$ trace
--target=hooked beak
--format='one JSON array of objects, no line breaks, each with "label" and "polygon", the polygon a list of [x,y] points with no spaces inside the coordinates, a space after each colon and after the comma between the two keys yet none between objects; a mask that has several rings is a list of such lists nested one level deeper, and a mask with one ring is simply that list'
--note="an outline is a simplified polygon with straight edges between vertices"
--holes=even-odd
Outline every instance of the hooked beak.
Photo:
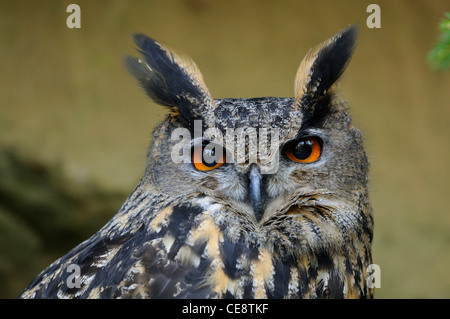
[{"label": "hooked beak", "polygon": [[259,168],[256,164],[252,164],[249,173],[249,195],[251,204],[253,208],[256,220],[259,221],[262,217],[264,205],[263,192],[262,176]]}]

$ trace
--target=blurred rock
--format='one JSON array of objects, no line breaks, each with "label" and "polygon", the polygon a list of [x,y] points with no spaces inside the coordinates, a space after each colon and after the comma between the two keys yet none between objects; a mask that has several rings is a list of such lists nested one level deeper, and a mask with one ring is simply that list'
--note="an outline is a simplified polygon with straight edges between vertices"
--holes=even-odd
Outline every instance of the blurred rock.
[{"label": "blurred rock", "polygon": [[63,175],[59,165],[50,163],[38,162],[31,158],[26,158],[16,150],[0,148],[0,281],[2,285],[0,292],[0,298],[15,298],[35,276],[52,262],[79,243],[88,238],[107,222],[119,209],[127,194],[103,190],[93,183],[69,180],[67,176]]}]

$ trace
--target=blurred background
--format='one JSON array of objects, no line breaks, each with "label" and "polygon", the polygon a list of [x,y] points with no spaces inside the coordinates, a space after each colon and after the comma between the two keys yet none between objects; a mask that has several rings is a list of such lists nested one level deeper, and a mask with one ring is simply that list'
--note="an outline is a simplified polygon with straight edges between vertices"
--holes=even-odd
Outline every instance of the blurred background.
[{"label": "blurred background", "polygon": [[[450,97],[450,71],[434,70],[427,60],[428,54],[439,40],[439,23],[450,9],[450,2],[445,0],[349,1],[190,0],[114,1],[22,1],[0,0],[0,298],[15,298],[41,270],[77,244],[91,236],[114,215],[143,174],[152,128],[164,117],[165,109],[151,102],[123,67],[122,57],[129,54],[136,55],[131,36],[134,32],[143,32],[190,55],[201,69],[206,82],[215,98],[273,96],[293,96],[294,75],[301,60],[309,49],[350,24],[359,23],[360,31],[358,47],[341,83],[342,93],[350,102],[355,125],[363,131],[371,164],[371,200],[374,208],[375,228],[373,247],[374,262],[381,267],[381,288],[376,289],[376,298],[450,298],[450,195],[449,145]],[[81,29],[68,29],[66,8],[72,2],[81,7]],[[381,7],[381,29],[368,29],[366,8],[372,2]]]}]

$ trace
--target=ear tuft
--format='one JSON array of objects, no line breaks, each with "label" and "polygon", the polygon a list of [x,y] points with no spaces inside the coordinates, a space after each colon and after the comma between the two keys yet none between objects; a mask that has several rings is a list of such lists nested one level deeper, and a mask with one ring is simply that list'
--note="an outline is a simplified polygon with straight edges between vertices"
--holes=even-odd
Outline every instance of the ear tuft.
[{"label": "ear tuft", "polygon": [[143,59],[139,59],[134,57],[125,57],[124,62],[130,73],[135,77],[146,92],[156,103],[173,108],[178,111],[188,120],[202,113],[200,107],[213,103],[208,89],[205,84],[201,73],[195,63],[187,56],[170,49],[166,46],[159,43],[143,34],[135,34],[134,40]]},{"label": "ear tuft", "polygon": [[357,26],[351,26],[334,35],[318,46],[310,50],[302,61],[297,72],[295,82],[295,90],[296,106],[304,105],[308,105],[315,102],[320,97],[326,95],[345,70],[352,55],[356,44],[357,35],[358,31]]}]

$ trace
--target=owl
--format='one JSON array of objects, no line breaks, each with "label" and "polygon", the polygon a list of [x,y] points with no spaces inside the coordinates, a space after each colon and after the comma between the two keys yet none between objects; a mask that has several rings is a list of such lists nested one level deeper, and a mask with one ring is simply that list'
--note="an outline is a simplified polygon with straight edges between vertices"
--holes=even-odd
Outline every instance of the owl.
[{"label": "owl", "polygon": [[230,98],[213,99],[196,64],[188,57],[142,34],[135,35],[134,39],[142,58],[127,57],[123,60],[128,69],[152,100],[168,109],[167,115],[154,131],[144,175],[118,212],[103,228],[45,269],[21,294],[20,298],[370,298],[374,293],[368,281],[373,229],[373,218],[368,196],[368,162],[360,131],[353,126],[347,102],[338,95],[336,86],[353,53],[357,36],[357,27],[351,26],[334,35],[307,53],[296,72],[293,97]]}]

